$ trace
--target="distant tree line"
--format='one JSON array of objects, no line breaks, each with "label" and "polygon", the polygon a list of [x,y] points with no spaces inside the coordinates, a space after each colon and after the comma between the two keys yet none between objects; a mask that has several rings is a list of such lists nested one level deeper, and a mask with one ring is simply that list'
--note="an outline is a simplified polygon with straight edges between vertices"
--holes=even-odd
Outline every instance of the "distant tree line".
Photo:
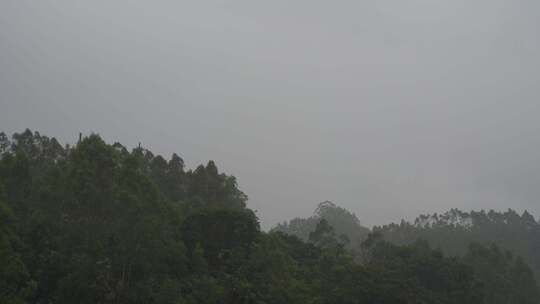
[{"label": "distant tree line", "polygon": [[356,216],[348,211],[329,202],[322,202],[317,208],[313,216],[305,219],[297,218],[277,225],[273,230],[296,236],[306,241],[315,242],[310,237],[316,230],[316,222],[327,223],[336,228],[332,233],[338,235],[344,235],[357,240],[354,244],[348,243],[349,252],[359,264],[366,260],[366,245],[376,240],[399,246],[411,246],[420,243],[430,246],[446,256],[458,259],[473,269],[478,280],[482,282],[486,303],[538,303],[540,299],[539,289],[535,278],[540,274],[540,224],[526,210],[521,216],[511,209],[503,213],[492,211],[488,212],[482,211],[468,213],[453,209],[443,214],[421,215],[412,223],[403,221],[399,224],[391,224],[374,228],[371,232],[366,228],[361,226]]}]

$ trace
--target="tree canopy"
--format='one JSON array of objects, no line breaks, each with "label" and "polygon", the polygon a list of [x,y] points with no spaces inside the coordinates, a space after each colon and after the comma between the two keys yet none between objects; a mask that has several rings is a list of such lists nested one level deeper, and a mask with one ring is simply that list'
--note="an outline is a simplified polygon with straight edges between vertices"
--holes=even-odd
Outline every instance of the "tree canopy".
[{"label": "tree canopy", "polygon": [[168,159],[140,147],[130,150],[118,143],[108,144],[96,133],[83,137],[75,146],[63,146],[55,139],[27,130],[10,137],[0,133],[0,303],[60,303],[157,303],[161,304],[196,303],[311,303],[315,304],[346,303],[538,303],[539,298],[534,273],[529,266],[530,259],[508,254],[499,248],[477,244],[466,249],[462,256],[447,256],[427,242],[418,241],[388,242],[392,235],[385,227],[374,233],[361,226],[355,215],[329,202],[321,203],[312,218],[294,220],[269,232],[261,231],[256,213],[247,207],[247,196],[240,190],[234,177],[220,172],[213,160],[192,170],[186,169],[183,159],[175,153]]}]

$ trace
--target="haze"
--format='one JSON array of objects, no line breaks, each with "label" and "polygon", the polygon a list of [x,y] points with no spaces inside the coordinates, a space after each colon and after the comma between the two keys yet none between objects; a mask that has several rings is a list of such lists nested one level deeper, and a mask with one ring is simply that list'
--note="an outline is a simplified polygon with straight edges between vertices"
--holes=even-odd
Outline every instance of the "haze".
[{"label": "haze", "polygon": [[363,224],[368,226],[450,209],[526,209],[540,216],[540,137],[540,2],[535,0],[475,0],[245,1],[35,1],[5,0],[0,3],[0,131],[11,133],[30,128],[68,143],[75,142],[79,131],[88,134],[95,131],[111,142],[118,141],[133,146],[138,144],[168,156],[177,151],[191,168],[212,158],[223,171],[236,176],[266,229],[293,216],[309,216],[317,203],[328,199],[356,213]]}]

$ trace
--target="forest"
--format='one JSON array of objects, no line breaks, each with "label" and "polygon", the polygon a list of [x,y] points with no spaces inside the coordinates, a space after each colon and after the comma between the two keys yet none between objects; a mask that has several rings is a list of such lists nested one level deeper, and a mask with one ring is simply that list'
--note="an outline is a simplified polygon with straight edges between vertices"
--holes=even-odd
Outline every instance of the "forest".
[{"label": "forest", "polygon": [[453,209],[444,214],[422,215],[415,221],[369,228],[362,226],[356,215],[330,202],[320,203],[312,216],[281,223],[267,232],[261,230],[256,213],[248,207],[248,196],[240,190],[235,177],[219,171],[215,163],[210,161],[193,169],[186,168],[183,159],[176,154],[166,158],[140,147],[130,150],[119,143],[107,143],[97,134],[84,136],[74,145],[63,145],[55,139],[30,130],[8,136],[0,132],[0,303],[12,304],[27,303],[53,304],[90,303],[157,303],[161,304],[202,303],[280,303],[345,304],[349,303],[384,304],[480,304],[517,304],[540,303],[539,285],[536,278],[540,273],[540,225],[530,213],[483,211],[465,212]]}]

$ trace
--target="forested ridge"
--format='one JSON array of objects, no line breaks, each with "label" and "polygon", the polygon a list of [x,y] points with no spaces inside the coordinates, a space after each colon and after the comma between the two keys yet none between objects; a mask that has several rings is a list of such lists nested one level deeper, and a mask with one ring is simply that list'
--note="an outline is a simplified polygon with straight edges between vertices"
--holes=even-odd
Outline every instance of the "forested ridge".
[{"label": "forested ridge", "polygon": [[460,215],[460,222],[432,217],[420,217],[426,221],[377,227],[372,231],[360,225],[357,216],[329,202],[321,203],[313,217],[282,224],[269,232],[260,231],[257,215],[247,207],[247,196],[240,190],[234,177],[220,172],[213,160],[192,170],[186,168],[181,157],[175,154],[167,159],[140,147],[130,151],[119,143],[108,144],[95,134],[83,137],[74,146],[64,146],[55,139],[27,130],[9,137],[0,133],[0,303],[309,303],[458,303],[462,304],[495,303],[538,303],[540,298],[534,273],[538,270],[536,239],[539,224],[528,214],[496,213]]}]

